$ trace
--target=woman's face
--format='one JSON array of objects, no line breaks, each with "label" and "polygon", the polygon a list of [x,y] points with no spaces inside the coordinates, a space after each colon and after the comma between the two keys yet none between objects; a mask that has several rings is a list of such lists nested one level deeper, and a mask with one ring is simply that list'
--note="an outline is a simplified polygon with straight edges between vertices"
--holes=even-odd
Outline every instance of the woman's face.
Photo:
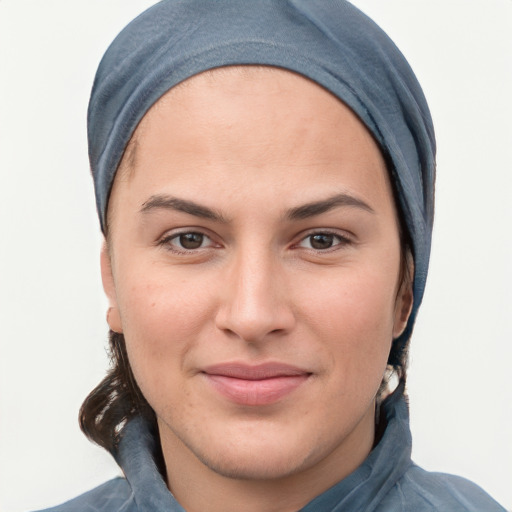
[{"label": "woman's face", "polygon": [[[411,292],[399,288],[400,250],[397,217],[383,157],[369,133],[352,112],[328,92],[300,76],[281,70],[243,68],[203,73],[165,95],[144,117],[115,181],[109,204],[110,254],[102,253],[103,280],[112,306],[108,320],[113,330],[124,333],[131,366],[140,388],[157,415],[163,450],[178,464],[226,476],[254,479],[278,478],[323,467],[330,473],[350,473],[367,456],[374,439],[374,399],[384,373],[392,340],[403,330],[410,308]],[[169,478],[173,478],[173,462],[166,456]]]}]

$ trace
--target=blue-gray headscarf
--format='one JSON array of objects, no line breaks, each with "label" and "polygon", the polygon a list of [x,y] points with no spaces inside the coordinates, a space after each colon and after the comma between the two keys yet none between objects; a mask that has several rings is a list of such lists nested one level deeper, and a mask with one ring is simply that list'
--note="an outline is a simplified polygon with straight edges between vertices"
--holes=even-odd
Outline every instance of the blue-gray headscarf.
[{"label": "blue-gray headscarf", "polygon": [[311,79],[330,91],[352,109],[372,133],[389,163],[391,177],[398,196],[399,207],[413,245],[415,269],[414,282],[414,308],[402,338],[408,338],[423,295],[428,268],[434,207],[435,141],[431,116],[420,86],[406,60],[390,39],[374,22],[345,0],[164,0],[141,14],[118,35],[103,57],[94,82],[88,113],[89,153],[101,226],[105,231],[108,199],[114,177],[126,146],[139,122],[151,106],[168,90],[185,79],[206,70],[222,66],[252,64],[275,66],[294,71]]}]

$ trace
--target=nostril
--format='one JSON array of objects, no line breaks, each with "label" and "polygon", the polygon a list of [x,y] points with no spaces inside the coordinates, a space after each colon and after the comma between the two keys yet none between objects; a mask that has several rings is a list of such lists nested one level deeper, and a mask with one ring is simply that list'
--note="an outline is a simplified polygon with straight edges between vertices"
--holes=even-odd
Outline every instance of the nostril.
[{"label": "nostril", "polygon": [[252,318],[244,317],[238,310],[238,314],[231,312],[231,314],[219,314],[216,321],[217,328],[224,332],[229,338],[238,338],[243,340],[248,343],[258,343],[269,339],[269,337],[281,336],[290,331],[294,323],[287,317],[291,316],[285,312],[273,315],[265,314],[258,315],[258,318]]}]

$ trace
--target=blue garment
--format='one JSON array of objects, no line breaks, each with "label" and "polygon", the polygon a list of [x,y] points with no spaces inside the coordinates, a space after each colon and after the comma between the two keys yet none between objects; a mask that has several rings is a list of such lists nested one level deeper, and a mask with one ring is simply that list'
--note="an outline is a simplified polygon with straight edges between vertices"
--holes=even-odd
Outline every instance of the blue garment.
[{"label": "blue garment", "polygon": [[[411,438],[407,403],[401,393],[396,393],[383,403],[381,414],[385,414],[387,425],[383,437],[360,467],[340,482],[307,504],[300,512],[485,512],[507,512],[500,505],[476,485],[462,478],[446,474],[426,472],[411,461]],[[185,512],[168,490],[153,458],[157,441],[143,420],[136,418],[129,422],[125,429],[123,438],[115,457],[127,478],[116,478],[62,505],[46,510],[51,512]]]},{"label": "blue garment", "polygon": [[114,177],[126,146],[139,122],[151,106],[173,86],[200,72],[221,66],[255,64],[285,68],[307,77],[330,91],[353,110],[374,136],[386,159],[401,212],[413,246],[414,266],[414,307],[401,340],[408,340],[423,295],[429,260],[434,207],[435,148],[434,131],[428,107],[420,86],[407,61],[387,35],[363,13],[345,0],[164,0],[147,10],[129,24],[117,37],[104,55],[96,74],[88,111],[89,154],[101,226],[105,229],[108,200]]}]

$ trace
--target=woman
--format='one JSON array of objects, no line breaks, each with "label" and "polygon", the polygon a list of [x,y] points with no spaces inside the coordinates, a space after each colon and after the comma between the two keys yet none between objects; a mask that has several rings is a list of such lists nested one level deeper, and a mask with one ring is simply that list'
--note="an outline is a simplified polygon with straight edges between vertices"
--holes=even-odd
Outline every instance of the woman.
[{"label": "woman", "polygon": [[[410,438],[404,394],[408,344],[426,280],[432,223],[435,144],[429,112],[419,85],[403,57],[381,30],[348,3],[270,2],[189,2],[162,2],[138,18],[121,33],[106,54],[97,75],[89,109],[90,157],[101,224],[106,240],[102,253],[102,278],[110,304],[108,316],[115,367],[84,403],[80,419],[87,435],[113,453],[126,475],[62,506],[66,510],[270,510],[504,510],[478,487],[455,477],[427,473],[410,462]],[[392,374],[398,382],[393,391],[388,386]]]}]

